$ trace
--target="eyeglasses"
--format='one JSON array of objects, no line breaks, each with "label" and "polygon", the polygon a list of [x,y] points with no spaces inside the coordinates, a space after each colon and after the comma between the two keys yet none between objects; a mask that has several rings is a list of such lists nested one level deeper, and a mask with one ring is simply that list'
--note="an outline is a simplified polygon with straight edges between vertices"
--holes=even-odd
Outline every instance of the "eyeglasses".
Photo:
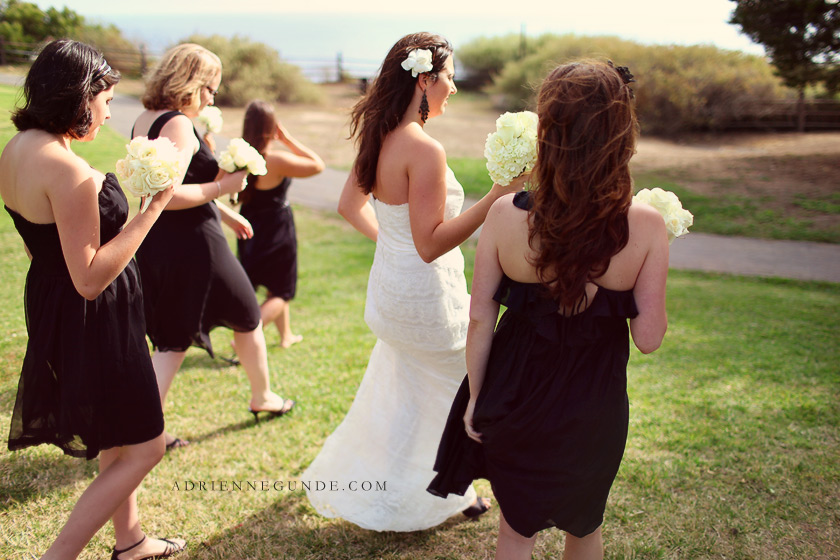
[{"label": "eyeglasses", "polygon": [[214,90],[211,86],[204,86],[212,97],[217,95],[219,90],[218,89]]}]

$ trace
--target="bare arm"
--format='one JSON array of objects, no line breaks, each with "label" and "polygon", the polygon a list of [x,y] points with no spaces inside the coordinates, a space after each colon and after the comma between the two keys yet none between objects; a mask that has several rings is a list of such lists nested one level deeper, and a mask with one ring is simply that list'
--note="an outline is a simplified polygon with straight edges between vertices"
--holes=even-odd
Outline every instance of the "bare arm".
[{"label": "bare arm", "polygon": [[[167,209],[174,210],[190,208],[202,205],[224,194],[238,193],[243,189],[247,171],[240,171],[235,173],[221,175],[217,181],[211,181],[204,183],[182,184],[177,188]],[[185,115],[178,115],[166,123],[161,131],[160,136],[170,139],[181,152],[182,173],[185,174],[192,157],[198,149],[198,140],[195,135],[192,123]]]},{"label": "bare arm", "polygon": [[356,229],[375,242],[378,236],[378,224],[374,210],[368,202],[371,195],[363,193],[357,182],[354,170],[349,176],[343,188],[340,198],[337,211],[346,220]]},{"label": "bare arm", "polygon": [[154,196],[151,203],[144,213],[136,215],[123,230],[107,243],[100,246],[100,222],[98,200],[99,174],[91,175],[90,170],[81,163],[68,165],[66,182],[56,185],[47,192],[59,234],[63,255],[75,288],[86,299],[93,300],[125,269],[150,229],[173,195],[174,187],[169,188]]},{"label": "bare arm", "polygon": [[491,206],[497,199],[505,194],[521,190],[525,182],[525,177],[518,178],[505,188],[495,183],[489,192],[475,204],[455,218],[444,220],[444,214],[446,198],[446,156],[441,146],[433,141],[418,145],[417,156],[411,158],[408,169],[409,179],[409,211],[412,235],[417,252],[425,262],[430,262],[456,247],[470,237],[484,221]]},{"label": "bare arm", "polygon": [[633,289],[633,293],[639,315],[629,321],[633,342],[642,353],[654,352],[660,346],[667,328],[666,297],[666,283],[668,271],[669,249],[664,221],[660,214],[655,209],[645,206],[634,221],[640,236],[648,242],[648,250]]},{"label": "bare arm", "polygon": [[290,135],[283,125],[278,122],[276,135],[278,140],[288,148],[291,152],[279,151],[272,151],[267,154],[267,163],[278,175],[293,177],[308,177],[320,173],[325,167],[323,160],[312,150]]},{"label": "bare arm", "polygon": [[470,399],[464,419],[466,431],[469,437],[480,442],[481,434],[474,430],[472,420],[475,404],[484,380],[494,332],[499,311],[499,304],[492,298],[502,278],[502,269],[500,264],[496,239],[500,225],[494,218],[499,212],[492,209],[480,236],[476,252],[471,298],[470,315],[466,346],[466,360],[470,391]]},{"label": "bare arm", "polygon": [[236,212],[220,201],[216,199],[215,203],[219,209],[222,222],[229,227],[235,232],[237,239],[248,239],[252,238],[254,234],[252,226],[248,220]]}]

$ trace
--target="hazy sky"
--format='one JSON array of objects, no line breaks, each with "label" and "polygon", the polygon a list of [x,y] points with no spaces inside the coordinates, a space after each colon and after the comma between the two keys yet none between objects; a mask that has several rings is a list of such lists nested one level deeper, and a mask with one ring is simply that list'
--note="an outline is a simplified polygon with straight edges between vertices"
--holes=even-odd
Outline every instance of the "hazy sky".
[{"label": "hazy sky", "polygon": [[731,0],[519,0],[502,2],[491,0],[451,0],[435,2],[423,2],[363,0],[310,0],[292,3],[282,0],[155,0],[32,0],[42,8],[66,6],[94,21],[107,22],[109,16],[144,13],[230,13],[233,6],[239,14],[251,12],[298,13],[362,13],[394,14],[416,23],[417,30],[436,30],[435,21],[444,22],[448,15],[461,16],[468,14],[510,19],[512,31],[519,31],[523,25],[529,34],[551,32],[584,35],[614,35],[644,43],[711,44],[723,48],[763,54],[761,47],[752,43],[727,21],[735,5]]}]

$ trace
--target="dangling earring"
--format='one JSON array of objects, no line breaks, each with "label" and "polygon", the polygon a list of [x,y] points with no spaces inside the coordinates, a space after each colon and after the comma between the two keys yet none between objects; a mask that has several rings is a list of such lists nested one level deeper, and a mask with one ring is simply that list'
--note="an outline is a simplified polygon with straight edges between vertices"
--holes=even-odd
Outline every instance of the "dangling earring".
[{"label": "dangling earring", "polygon": [[427,120],[429,112],[429,106],[425,89],[423,92],[419,109],[419,112],[421,116],[421,120],[425,123]]}]

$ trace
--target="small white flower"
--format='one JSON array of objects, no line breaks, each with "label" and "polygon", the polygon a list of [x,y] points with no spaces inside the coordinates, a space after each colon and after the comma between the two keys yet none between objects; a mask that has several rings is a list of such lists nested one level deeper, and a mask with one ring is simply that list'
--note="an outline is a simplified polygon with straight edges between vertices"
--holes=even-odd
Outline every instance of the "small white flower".
[{"label": "small white flower", "polygon": [[418,74],[431,71],[433,67],[432,60],[432,52],[428,49],[413,49],[408,55],[401,65],[404,70],[411,70],[412,76],[417,78]]},{"label": "small white flower", "polygon": [[266,164],[262,155],[242,138],[237,138],[231,140],[225,150],[219,155],[218,162],[221,169],[230,173],[243,169],[247,169],[250,174],[257,175],[265,175],[267,172]]},{"label": "small white flower", "polygon": [[672,243],[675,239],[688,233],[688,229],[693,223],[693,216],[688,210],[684,209],[678,197],[672,192],[656,187],[652,189],[642,189],[634,196],[634,200],[640,202],[645,203],[655,208],[664,217],[669,243]]},{"label": "small white flower", "polygon": [[506,112],[496,120],[497,130],[487,136],[484,155],[487,160],[486,164],[490,177],[495,183],[505,186],[521,174],[531,171],[536,162],[537,152],[537,115],[529,111],[514,113]]},{"label": "small white flower", "polygon": [[164,136],[150,141],[147,137],[136,137],[126,146],[127,152],[126,157],[116,162],[116,172],[125,188],[134,196],[141,197],[150,197],[176,183],[181,175],[181,163],[179,151],[173,142]]},{"label": "small white flower", "polygon": [[217,107],[208,105],[199,113],[197,118],[198,122],[204,126],[208,132],[217,133],[221,131],[223,123],[222,113]]}]

